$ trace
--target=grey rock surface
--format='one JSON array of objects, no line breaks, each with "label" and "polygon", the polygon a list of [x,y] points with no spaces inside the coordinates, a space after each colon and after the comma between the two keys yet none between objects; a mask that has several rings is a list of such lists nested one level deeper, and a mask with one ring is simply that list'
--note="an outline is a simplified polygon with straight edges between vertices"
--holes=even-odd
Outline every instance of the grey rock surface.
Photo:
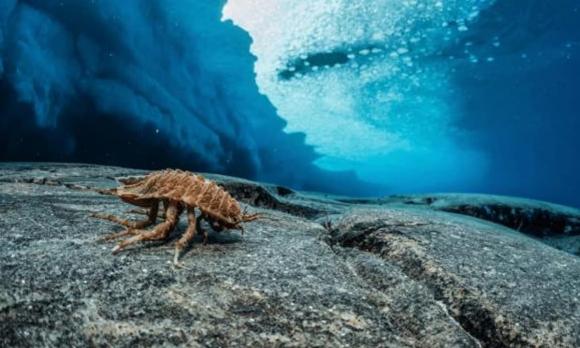
[{"label": "grey rock surface", "polygon": [[499,224],[529,235],[550,246],[580,256],[580,210],[573,208],[535,200],[502,196],[474,194],[421,194],[419,195],[400,195],[377,199],[364,199],[338,198],[341,202],[350,203],[384,205],[394,206],[402,205],[460,214],[474,217]]},{"label": "grey rock surface", "polygon": [[88,217],[91,212],[105,212],[141,219],[127,212],[131,207],[110,196],[102,196],[84,188],[117,186],[114,178],[144,174],[136,170],[91,165],[0,163],[0,347],[77,346],[247,346],[498,347],[519,346],[580,347],[580,258],[551,247],[513,229],[477,219],[415,205],[381,201],[358,201],[292,191],[286,188],[216,175],[210,175],[252,210],[267,213],[266,219],[246,224],[244,237],[237,232],[211,233],[208,246],[196,240],[182,257],[185,268],[172,267],[173,242],[185,228],[185,220],[167,242],[141,244],[113,257],[110,251],[115,244],[98,239],[120,227]]}]

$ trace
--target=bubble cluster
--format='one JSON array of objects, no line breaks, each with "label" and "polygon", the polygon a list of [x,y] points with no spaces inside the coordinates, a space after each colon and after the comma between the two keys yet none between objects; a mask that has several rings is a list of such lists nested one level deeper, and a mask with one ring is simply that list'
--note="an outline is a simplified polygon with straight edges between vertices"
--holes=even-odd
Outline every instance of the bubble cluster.
[{"label": "bubble cluster", "polygon": [[[445,47],[457,37],[465,34],[484,8],[493,2],[480,0],[448,1],[408,0],[404,1],[349,1],[345,0],[301,1],[230,0],[224,10],[224,17],[229,18],[249,32],[253,39],[252,52],[258,57],[255,68],[258,85],[278,109],[279,114],[288,122],[286,132],[305,132],[307,143],[313,145],[322,156],[317,162],[320,167],[332,170],[343,169],[354,170],[364,179],[370,181],[386,181],[402,190],[416,189],[417,178],[409,170],[431,173],[433,181],[450,182],[458,180],[454,168],[463,168],[462,181],[476,180],[483,162],[478,154],[455,143],[459,132],[452,126],[457,117],[449,77],[448,59],[441,59]],[[474,64],[482,60],[491,62],[493,57],[468,56]]]}]

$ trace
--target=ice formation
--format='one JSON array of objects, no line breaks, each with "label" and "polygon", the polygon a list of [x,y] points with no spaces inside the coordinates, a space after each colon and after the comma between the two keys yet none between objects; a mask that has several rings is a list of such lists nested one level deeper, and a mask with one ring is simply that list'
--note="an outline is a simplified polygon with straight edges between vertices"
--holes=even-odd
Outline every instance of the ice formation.
[{"label": "ice formation", "polygon": [[[253,70],[254,57],[249,52],[250,41],[246,32],[232,24],[221,21],[222,1],[152,0],[148,1],[86,0],[0,0],[0,72],[1,82],[0,153],[2,160],[30,160],[83,161],[139,167],[177,167],[230,174],[278,183],[304,189],[354,193],[362,188],[351,173],[326,173],[311,163],[317,157],[312,148],[304,144],[303,135],[283,133],[284,122],[266,98],[258,93]],[[341,185],[336,182],[348,181],[350,185]]]},{"label": "ice formation", "polygon": [[388,183],[402,191],[422,190],[436,187],[440,190],[472,187],[480,180],[485,168],[485,157],[465,140],[466,135],[453,126],[458,115],[457,106],[453,101],[455,92],[449,76],[451,66],[440,58],[443,49],[465,31],[492,2],[487,0],[449,1],[416,0],[408,1],[383,0],[379,1],[326,0],[317,2],[286,0],[230,0],[224,10],[224,16],[247,30],[253,38],[252,51],[258,58],[256,68],[258,85],[277,108],[280,115],[288,121],[287,132],[305,132],[307,143],[314,146],[323,156],[315,162],[323,168],[355,170],[363,180]]},{"label": "ice formation", "polygon": [[218,0],[0,0],[0,160],[41,160],[103,163],[145,168],[173,167],[230,174],[310,190],[374,196],[388,193],[432,191],[463,191],[518,195],[580,206],[580,189],[577,184],[579,139],[578,94],[580,83],[580,3],[576,0],[375,0]]}]

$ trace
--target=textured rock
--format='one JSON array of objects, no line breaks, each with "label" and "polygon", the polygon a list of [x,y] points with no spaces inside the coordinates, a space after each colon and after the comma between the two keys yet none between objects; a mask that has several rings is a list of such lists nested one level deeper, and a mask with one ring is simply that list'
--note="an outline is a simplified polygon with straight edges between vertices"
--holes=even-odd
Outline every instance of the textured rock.
[{"label": "textured rock", "polygon": [[436,194],[428,195],[393,196],[382,199],[339,199],[347,203],[390,205],[409,205],[470,216],[499,224],[529,235],[555,248],[580,256],[580,210],[568,207],[535,200],[501,196],[468,194]]},{"label": "textured rock", "polygon": [[115,177],[141,175],[142,171],[89,165],[25,164],[2,164],[0,172],[0,346],[108,346],[159,345],[216,346],[339,346],[438,347],[519,346],[573,347],[580,345],[580,258],[549,247],[514,230],[464,216],[407,205],[347,201],[221,176],[211,176],[242,201],[252,205],[249,210],[266,212],[269,218],[247,224],[244,237],[235,232],[211,233],[208,246],[196,241],[181,258],[186,268],[175,270],[171,264],[172,244],[185,227],[185,220],[167,242],[142,244],[115,256],[110,253],[113,244],[99,241],[99,237],[119,228],[109,223],[88,218],[90,212],[108,212],[124,216],[131,207],[113,198],[88,191],[83,187],[112,187]]},{"label": "textured rock", "polygon": [[580,259],[548,247],[522,234],[495,225],[441,213],[422,210],[382,208],[378,210],[357,210],[343,216],[337,222],[332,231],[332,241],[339,245],[366,251],[378,255],[388,263],[397,266],[410,278],[426,286],[436,301],[440,301],[463,328],[486,345],[495,347],[506,346],[578,346],[580,342],[580,300],[578,296],[580,288]]}]

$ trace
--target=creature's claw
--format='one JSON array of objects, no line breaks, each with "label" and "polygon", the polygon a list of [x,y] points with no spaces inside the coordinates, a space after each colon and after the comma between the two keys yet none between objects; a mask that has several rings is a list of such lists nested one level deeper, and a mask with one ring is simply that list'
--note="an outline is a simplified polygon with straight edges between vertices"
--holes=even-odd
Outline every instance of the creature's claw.
[{"label": "creature's claw", "polygon": [[189,268],[185,267],[183,263],[178,261],[182,251],[182,248],[179,247],[179,245],[177,245],[175,251],[173,262],[173,266],[176,268],[183,269],[187,269]]},{"label": "creature's claw", "polygon": [[174,269],[182,269],[191,270],[191,268],[185,266],[183,263],[179,262],[175,263],[174,261],[173,266],[174,267],[176,268]]},{"label": "creature's claw", "polygon": [[177,268],[182,268],[183,266],[179,261],[180,251],[176,249],[173,262],[174,266],[179,267]]},{"label": "creature's claw", "polygon": [[122,249],[121,245],[119,245],[115,246],[112,250],[112,254],[114,255],[119,253]]},{"label": "creature's claw", "polygon": [[173,266],[177,269],[185,269],[190,270],[191,268],[186,267],[183,262],[179,262],[179,258],[181,254],[182,250],[176,249],[173,261]]}]

